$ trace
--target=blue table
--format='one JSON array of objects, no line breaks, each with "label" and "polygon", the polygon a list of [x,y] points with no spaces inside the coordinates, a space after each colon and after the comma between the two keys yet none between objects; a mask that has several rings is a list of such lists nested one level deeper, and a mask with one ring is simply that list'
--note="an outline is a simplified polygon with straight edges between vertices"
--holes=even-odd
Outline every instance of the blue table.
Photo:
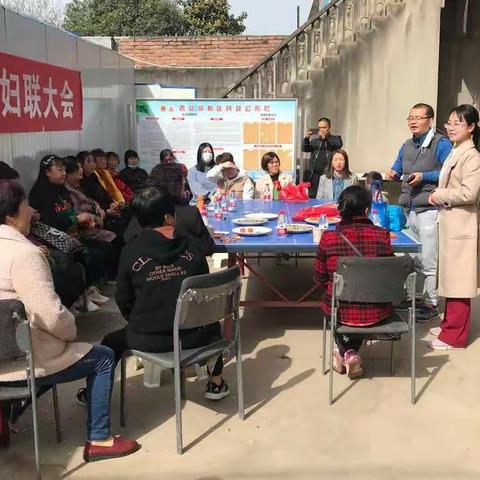
[{"label": "blue table", "polygon": [[[215,240],[219,252],[236,253],[275,253],[279,252],[316,253],[317,246],[313,241],[313,233],[291,234],[284,236],[277,236],[275,229],[277,221],[273,220],[264,225],[272,228],[272,234],[263,236],[246,237],[231,243],[225,243],[219,240]],[[229,212],[226,221],[216,220],[209,211],[209,224],[217,231],[231,232],[237,226],[231,221],[235,218],[243,217],[246,213],[263,212],[270,212],[277,213],[281,210],[285,210],[288,224],[293,222],[293,218],[298,211],[308,206],[313,206],[331,202],[324,200],[312,200],[302,203],[290,203],[278,201],[248,200],[246,201],[239,201],[237,211]],[[421,244],[404,232],[396,232],[397,238],[392,239],[392,245],[395,252],[410,253],[418,253],[421,249]]]},{"label": "blue table", "polygon": [[[264,225],[272,228],[272,233],[264,236],[246,237],[227,243],[216,238],[217,252],[225,252],[229,254],[229,267],[238,263],[243,273],[246,268],[271,290],[280,299],[271,301],[259,300],[246,300],[241,302],[241,306],[286,307],[319,307],[319,302],[306,300],[319,288],[316,284],[307,292],[297,299],[291,299],[253,266],[248,260],[255,254],[255,260],[260,255],[264,258],[276,257],[280,253],[289,253],[302,254],[301,258],[313,258],[319,246],[313,242],[313,233],[291,234],[284,236],[278,236],[275,229],[277,221],[273,220]],[[248,213],[263,212],[272,212],[278,214],[280,210],[285,210],[287,223],[293,223],[293,218],[298,211],[308,206],[313,206],[332,202],[325,200],[311,200],[301,203],[290,203],[278,201],[248,200],[238,202],[237,211],[229,212],[225,220],[215,219],[212,212],[209,212],[209,224],[215,231],[231,233],[236,226],[232,220],[243,216]],[[396,233],[397,237],[391,240],[395,253],[416,253],[421,251],[421,245],[404,231]],[[335,225],[329,228],[334,229]]]}]

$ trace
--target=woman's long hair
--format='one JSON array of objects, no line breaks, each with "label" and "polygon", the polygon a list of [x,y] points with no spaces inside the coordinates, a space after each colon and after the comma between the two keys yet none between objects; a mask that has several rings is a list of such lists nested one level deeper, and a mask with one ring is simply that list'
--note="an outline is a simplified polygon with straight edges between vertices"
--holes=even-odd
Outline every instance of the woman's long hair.
[{"label": "woman's long hair", "polygon": [[352,174],[349,168],[349,161],[348,156],[345,150],[341,149],[340,149],[333,151],[331,156],[329,162],[328,168],[326,172],[326,177],[330,179],[334,178],[333,160],[333,156],[336,154],[340,154],[344,157],[345,164],[342,177],[345,179],[347,179],[351,178]]},{"label": "woman's long hair", "polygon": [[[30,198],[34,198],[39,201],[47,203],[54,202],[58,196],[65,199],[71,199],[68,191],[64,185],[59,185],[51,183],[47,175],[47,171],[54,165],[57,164],[64,165],[62,158],[52,154],[50,154],[43,157],[40,162],[38,177],[33,186],[30,193]],[[35,208],[35,204],[31,206]]]},{"label": "woman's long hair", "polygon": [[469,126],[473,124],[474,125],[474,129],[472,133],[472,139],[475,146],[478,151],[480,151],[480,131],[479,120],[480,118],[478,110],[472,105],[468,104],[463,104],[454,108],[450,111],[449,116],[453,113],[457,113],[456,114],[460,120],[464,120],[467,124]]},{"label": "woman's long hair", "polygon": [[[211,144],[207,142],[204,142],[199,145],[197,152],[197,161],[196,168],[198,171],[205,172],[205,171],[210,169],[211,168],[215,165],[215,157],[213,148]],[[203,162],[202,157],[202,153],[204,148],[207,148],[205,147],[210,147],[212,154],[212,160],[208,163]]]}]

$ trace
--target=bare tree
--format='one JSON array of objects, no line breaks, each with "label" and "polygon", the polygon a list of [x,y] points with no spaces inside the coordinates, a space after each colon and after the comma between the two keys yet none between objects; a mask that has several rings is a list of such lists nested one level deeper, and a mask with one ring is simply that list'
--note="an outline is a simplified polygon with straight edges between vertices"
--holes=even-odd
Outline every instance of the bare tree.
[{"label": "bare tree", "polygon": [[44,22],[60,28],[63,24],[63,11],[54,0],[0,0],[0,4],[8,9],[19,13],[36,18]]}]

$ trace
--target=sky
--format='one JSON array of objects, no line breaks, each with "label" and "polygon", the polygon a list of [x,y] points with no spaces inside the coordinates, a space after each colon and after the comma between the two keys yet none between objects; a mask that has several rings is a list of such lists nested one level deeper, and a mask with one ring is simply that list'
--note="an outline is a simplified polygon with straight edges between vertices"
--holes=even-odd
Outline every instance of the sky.
[{"label": "sky", "polygon": [[[249,15],[245,22],[247,28],[244,34],[257,35],[272,35],[276,34],[285,35],[290,35],[296,28],[296,6],[300,5],[301,24],[305,22],[308,16],[313,0],[229,0],[232,13],[237,15],[244,11]],[[64,6],[70,0],[56,0],[59,6]]]}]

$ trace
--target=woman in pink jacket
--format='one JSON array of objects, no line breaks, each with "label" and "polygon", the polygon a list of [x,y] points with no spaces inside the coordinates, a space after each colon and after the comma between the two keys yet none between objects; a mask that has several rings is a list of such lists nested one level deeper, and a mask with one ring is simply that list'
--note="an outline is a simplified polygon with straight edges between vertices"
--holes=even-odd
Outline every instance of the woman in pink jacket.
[{"label": "woman in pink jacket", "polygon": [[[33,209],[29,206],[22,188],[16,180],[0,180],[0,249],[3,253],[0,257],[0,299],[18,299],[24,304],[30,324],[37,382],[38,387],[80,380],[78,379],[87,378],[88,394],[87,440],[84,449],[84,459],[88,462],[124,456],[133,453],[139,449],[138,442],[117,436],[112,436],[110,430],[110,406],[111,394],[114,381],[114,354],[109,348],[74,341],[77,334],[74,317],[61,303],[59,298],[55,292],[48,262],[43,253],[26,238],[29,232]],[[0,381],[3,385],[16,386],[25,385],[26,375],[24,363],[10,363],[0,366]]]}]

